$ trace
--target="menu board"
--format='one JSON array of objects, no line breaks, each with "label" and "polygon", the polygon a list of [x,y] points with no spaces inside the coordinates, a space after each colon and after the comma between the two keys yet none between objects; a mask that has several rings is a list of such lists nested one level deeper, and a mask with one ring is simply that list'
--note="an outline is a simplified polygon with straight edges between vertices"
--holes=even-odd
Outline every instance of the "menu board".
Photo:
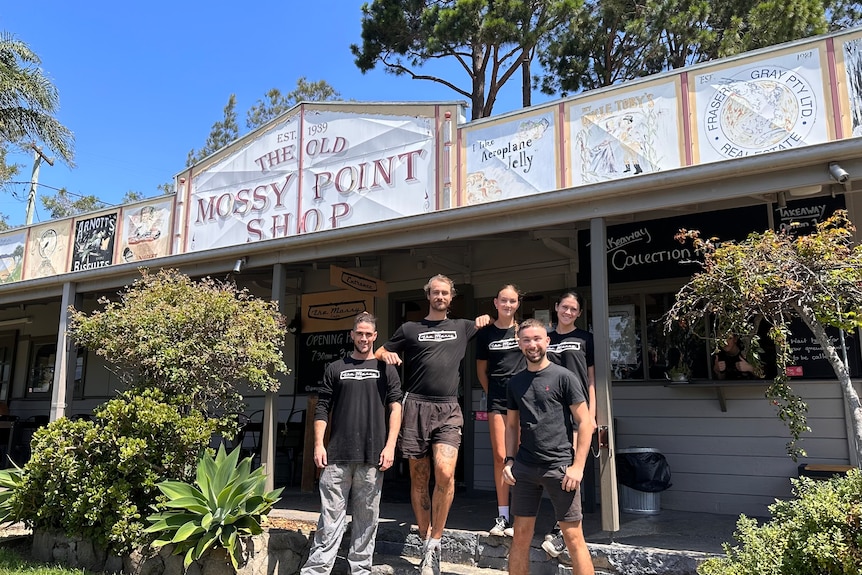
[{"label": "menu board", "polygon": [[[789,340],[791,351],[791,358],[788,364],[787,372],[790,377],[813,379],[834,379],[836,374],[825,353],[813,334],[801,319],[796,319],[791,322],[790,328],[791,334]],[[844,348],[846,348],[849,372],[851,377],[858,377],[862,374],[858,336],[856,332],[844,334]],[[843,356],[842,344],[837,328],[827,328],[827,333],[833,341],[839,356]]]},{"label": "menu board", "polygon": [[302,334],[298,339],[297,361],[298,387],[299,394],[317,393],[322,383],[326,368],[330,363],[347,356],[353,348],[350,336],[350,329],[334,331],[309,333]]},{"label": "menu board", "polygon": [[776,205],[774,209],[774,229],[788,232],[794,236],[809,234],[815,231],[817,225],[832,215],[836,210],[845,208],[845,199],[843,195],[838,195],[834,197],[828,196],[801,199],[786,202],[786,206],[782,207]]}]

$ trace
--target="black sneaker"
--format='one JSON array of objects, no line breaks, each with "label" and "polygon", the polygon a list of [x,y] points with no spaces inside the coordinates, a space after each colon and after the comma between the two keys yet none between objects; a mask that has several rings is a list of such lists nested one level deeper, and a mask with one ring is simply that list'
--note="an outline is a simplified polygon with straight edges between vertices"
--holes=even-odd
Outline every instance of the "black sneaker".
[{"label": "black sneaker", "polygon": [[489,534],[495,536],[506,536],[513,537],[513,529],[511,525],[507,519],[502,516],[498,516],[495,520],[494,526],[489,530]]}]

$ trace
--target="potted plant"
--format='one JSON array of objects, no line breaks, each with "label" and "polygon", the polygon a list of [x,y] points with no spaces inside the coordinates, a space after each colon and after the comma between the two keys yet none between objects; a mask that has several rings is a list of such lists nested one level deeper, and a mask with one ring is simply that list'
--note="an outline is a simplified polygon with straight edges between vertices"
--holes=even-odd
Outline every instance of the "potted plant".
[{"label": "potted plant", "polygon": [[679,362],[668,369],[666,375],[669,380],[673,382],[688,382],[691,374],[691,369],[681,358]]}]

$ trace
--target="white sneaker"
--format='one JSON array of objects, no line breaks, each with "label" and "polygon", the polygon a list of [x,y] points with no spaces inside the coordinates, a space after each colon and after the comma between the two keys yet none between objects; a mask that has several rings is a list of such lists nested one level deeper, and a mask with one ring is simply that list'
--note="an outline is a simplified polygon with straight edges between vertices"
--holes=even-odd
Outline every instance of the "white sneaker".
[{"label": "white sneaker", "polygon": [[544,540],[541,547],[545,550],[547,554],[554,558],[559,557],[566,549],[565,542],[561,533],[557,533],[553,538]]},{"label": "white sneaker", "polygon": [[419,566],[420,575],[440,575],[440,557],[439,548],[435,546],[435,547],[425,549],[422,560]]},{"label": "white sneaker", "polygon": [[507,518],[500,516],[495,519],[495,523],[491,530],[489,530],[489,534],[495,536],[500,536],[498,537],[507,536],[512,537],[514,533],[511,525]]}]

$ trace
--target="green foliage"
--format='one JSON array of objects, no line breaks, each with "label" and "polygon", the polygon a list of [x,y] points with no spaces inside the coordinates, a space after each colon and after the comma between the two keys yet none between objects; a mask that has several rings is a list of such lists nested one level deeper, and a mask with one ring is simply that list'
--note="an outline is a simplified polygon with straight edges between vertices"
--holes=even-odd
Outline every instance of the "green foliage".
[{"label": "green foliage", "polygon": [[768,231],[750,234],[743,242],[717,242],[716,238],[703,240],[697,231],[682,230],[677,237],[681,242],[691,241],[702,259],[702,270],[677,292],[675,303],[664,317],[665,332],[680,326],[693,330],[703,325],[707,331],[696,335],[718,342],[725,340],[730,333],[750,337],[756,333],[755,322],[761,319],[770,325],[770,335],[776,346],[777,377],[767,393],[792,435],[787,450],[794,459],[805,452],[796,444],[801,434],[808,431],[805,402],[793,393],[788,383],[785,367],[791,362],[791,351],[788,339],[790,321],[795,317],[801,318],[814,335],[836,373],[851,415],[857,450],[862,449],[862,411],[858,395],[850,381],[848,367],[825,330],[826,325],[849,331],[862,325],[862,246],[852,244],[855,230],[845,210],[840,210],[818,225],[812,234],[795,236],[787,232]]},{"label": "green foliage", "polygon": [[222,444],[215,458],[205,454],[199,461],[194,485],[176,481],[164,481],[157,486],[167,499],[161,506],[165,511],[151,515],[146,519],[153,524],[145,530],[149,533],[158,533],[160,538],[152,544],[157,547],[174,544],[174,554],[185,554],[184,564],[186,568],[211,548],[220,547],[227,550],[234,567],[238,569],[241,552],[241,538],[262,533],[260,522],[279,499],[282,488],[269,492],[265,490],[266,476],[263,468],[251,469],[251,458],[246,458],[239,462],[240,446],[227,455]]},{"label": "green foliage", "polygon": [[231,94],[227,103],[223,111],[223,120],[215,122],[212,127],[209,135],[203,147],[197,151],[193,149],[188,152],[186,165],[191,166],[199,162],[220,149],[228,145],[239,137],[239,127],[237,122],[236,103],[236,94]]},{"label": "green foliage", "polygon": [[97,408],[94,421],[74,421],[62,418],[37,431],[32,442],[32,457],[24,467],[20,484],[14,488],[9,505],[15,510],[14,516],[35,528],[61,530],[68,534],[89,538],[122,554],[146,542],[142,513],[160,496],[156,484],[164,480],[190,478],[199,455],[206,447],[215,429],[216,422],[180,403],[169,403],[162,391],[151,389],[139,393],[127,392]]},{"label": "green foliage", "polygon": [[140,193],[133,190],[128,190],[124,195],[120,203],[124,204],[136,202],[144,199],[144,195]]},{"label": "green foliage", "polygon": [[273,88],[266,93],[266,99],[260,99],[248,110],[246,123],[249,130],[259,127],[303,101],[312,102],[335,100],[340,99],[340,93],[324,80],[313,82],[307,81],[305,77],[300,77],[294,90],[284,95],[277,88]]},{"label": "green foliage", "polygon": [[243,381],[253,389],[276,391],[280,385],[274,374],[287,372],[282,355],[285,333],[283,317],[279,314],[275,303],[262,301],[232,284],[221,283],[209,278],[195,281],[175,270],[161,270],[154,274],[142,269],[142,277],[121,292],[119,301],[100,300],[105,309],[88,314],[71,309],[70,334],[79,344],[93,350],[114,366],[129,389],[159,388],[174,402],[184,402],[191,409],[211,414],[242,411],[244,406],[235,385]]},{"label": "green foliage", "polygon": [[16,522],[23,516],[19,505],[14,497],[14,492],[23,487],[23,470],[13,463],[13,468],[9,468],[0,470],[0,498],[0,523],[11,522]]},{"label": "green foliage", "polygon": [[823,481],[816,481],[806,477],[792,480],[794,497],[786,501],[778,501],[770,506],[771,520],[759,526],[757,521],[743,516],[739,520],[734,538],[742,545],[734,546],[723,544],[726,556],[709,559],[698,567],[698,574],[706,575],[857,575],[862,565],[862,474],[855,468],[845,477],[838,477]]},{"label": "green foliage", "polygon": [[[528,105],[531,79],[529,69],[537,47],[549,33],[569,20],[582,0],[536,0],[529,2],[514,0],[440,0],[419,3],[415,0],[374,0],[362,6],[362,45],[351,45],[357,67],[364,72],[373,69],[379,62],[390,73],[439,83],[470,99],[473,119],[490,116],[499,90],[517,71],[522,70],[524,105]],[[468,75],[468,87],[459,87],[456,82],[417,71],[425,64],[442,58],[453,58]]]},{"label": "green foliage", "polygon": [[41,60],[26,44],[7,33],[1,33],[0,38],[0,143],[7,143],[23,148],[40,141],[67,163],[72,166],[74,139],[72,133],[54,117],[59,107],[59,99],[57,90],[44,74],[40,66]]},{"label": "green foliage", "polygon": [[[660,71],[660,67],[647,65],[644,53],[649,41],[648,33],[644,28],[645,20],[634,17],[644,11],[644,4],[630,0],[587,0],[581,8],[572,14],[567,25],[548,38],[539,53],[539,61],[547,71],[540,79],[541,90],[547,94],[561,93],[565,95],[612,85]],[[584,30],[592,31],[585,35]]]},{"label": "green foliage", "polygon": [[[108,204],[100,200],[95,195],[88,195],[84,196],[73,193],[62,187],[56,194],[39,196],[44,208],[48,210],[51,219],[56,219],[94,211],[107,207]],[[71,196],[75,196],[74,200]]]},{"label": "green foliage", "polygon": [[639,3],[628,0],[587,0],[583,9],[573,15],[568,26],[556,29],[541,46],[539,58],[547,72],[539,79],[543,92],[550,94],[561,92],[565,94],[616,84],[639,77],[819,34],[835,29],[860,24],[862,13],[858,3],[841,0],[651,0]]}]

